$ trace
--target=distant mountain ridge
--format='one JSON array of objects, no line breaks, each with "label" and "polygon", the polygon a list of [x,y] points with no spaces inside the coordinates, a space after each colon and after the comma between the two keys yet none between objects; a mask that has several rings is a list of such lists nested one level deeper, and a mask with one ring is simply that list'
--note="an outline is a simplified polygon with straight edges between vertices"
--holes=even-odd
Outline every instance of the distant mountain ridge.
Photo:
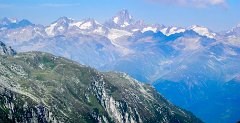
[{"label": "distant mountain ridge", "polygon": [[20,21],[19,21],[16,19],[6,18],[6,17],[0,20],[0,28],[10,29],[14,29],[28,26],[32,25],[33,27],[33,24],[29,21],[25,19],[24,19]]},{"label": "distant mountain ridge", "polygon": [[[52,53],[56,55],[61,55],[79,62],[83,64],[89,65],[96,68],[100,68],[109,62],[115,61],[119,56],[123,56],[130,55],[135,52],[125,44],[119,40],[127,40],[128,37],[133,37],[137,34],[143,34],[149,32],[153,32],[155,33],[160,32],[167,36],[170,38],[179,33],[188,33],[188,31],[195,31],[198,35],[213,39],[218,36],[217,34],[204,27],[200,26],[192,26],[187,28],[177,27],[166,27],[166,26],[157,24],[153,25],[146,24],[141,20],[135,21],[132,15],[131,16],[127,10],[123,10],[119,12],[111,19],[102,24],[93,19],[87,19],[80,21],[65,17],[62,17],[55,21],[50,25],[46,26],[33,24],[26,20],[19,21],[16,19],[7,18],[3,18],[0,22],[0,39],[5,43],[12,46],[17,50],[22,51],[30,51],[33,49],[40,51],[46,51]],[[86,44],[88,45],[86,49],[94,49],[101,50],[101,52],[104,52],[103,55],[99,54],[98,51],[94,52],[94,56],[98,59],[110,59],[106,62],[102,61],[101,62],[93,63],[89,62],[88,58],[80,59],[75,57],[70,51],[66,51],[67,50],[66,46],[51,46],[57,44],[55,43],[49,44],[48,40],[58,40],[61,36],[62,40],[91,40],[94,38],[101,41],[94,42],[94,44]],[[113,48],[103,48],[109,51],[98,49],[100,47],[107,47],[100,42],[108,42],[108,45]],[[21,24],[22,21],[26,23]],[[50,47],[57,47],[55,48],[48,48]],[[71,44],[68,44],[70,48]],[[65,52],[60,53],[61,51]],[[16,25],[18,26],[11,26]]]},{"label": "distant mountain ridge", "polygon": [[[58,20],[54,22],[50,25],[45,27],[46,29],[45,28],[46,33],[52,36],[54,36],[61,35],[60,30],[63,31],[67,29],[66,26],[71,27],[76,27],[75,29],[83,30],[87,30],[90,28],[94,29],[91,33],[95,32],[100,34],[103,35],[101,31],[102,31],[99,27],[107,29],[107,30],[112,29],[118,29],[127,31],[132,33],[138,31],[146,32],[147,31],[151,31],[155,32],[160,31],[165,35],[169,35],[186,31],[187,30],[192,30],[200,34],[201,35],[206,36],[210,38],[213,38],[217,35],[205,27],[195,25],[187,28],[179,27],[168,27],[161,25],[157,24],[153,25],[146,24],[141,20],[135,21],[132,15],[131,16],[127,10],[123,10],[119,12],[111,19],[102,24],[93,19],[89,19],[81,21],[78,21],[70,18],[64,17],[59,18]],[[8,29],[12,29],[24,27],[29,26],[36,26],[29,21],[24,19],[24,20],[19,21],[16,19],[6,18],[4,18],[0,20],[0,28],[4,29],[4,28]],[[54,35],[50,34],[50,29],[50,27],[53,28],[57,28],[57,26],[62,26],[59,31],[55,30],[51,30],[52,31],[58,31],[56,32],[51,32],[52,33],[54,33]],[[95,30],[98,29],[98,33],[97,30]]]}]

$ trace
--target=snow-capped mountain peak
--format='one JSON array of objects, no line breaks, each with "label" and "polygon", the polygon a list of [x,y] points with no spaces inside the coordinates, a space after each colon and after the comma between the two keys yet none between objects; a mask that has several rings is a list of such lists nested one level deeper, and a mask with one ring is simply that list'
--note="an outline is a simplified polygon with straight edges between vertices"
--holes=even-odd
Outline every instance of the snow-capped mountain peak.
[{"label": "snow-capped mountain peak", "polygon": [[113,21],[116,25],[117,23],[118,25],[119,19],[118,17],[114,17],[113,20]]},{"label": "snow-capped mountain peak", "polygon": [[73,19],[66,17],[61,17],[56,21],[53,23],[64,24],[68,23],[68,24],[74,21],[73,20]]},{"label": "snow-capped mountain peak", "polygon": [[0,25],[7,25],[13,23],[17,23],[18,21],[18,20],[14,18],[9,18],[5,17],[0,20]]},{"label": "snow-capped mountain peak", "polygon": [[6,17],[0,20],[0,26],[1,30],[8,29],[14,29],[24,27],[35,25],[33,24],[29,21],[25,19],[24,19],[20,21],[14,18],[8,18]]},{"label": "snow-capped mountain peak", "polygon": [[225,31],[225,36],[230,37],[236,37],[240,36],[240,24],[237,25],[237,26],[226,32]]},{"label": "snow-capped mountain peak", "polygon": [[163,27],[165,26],[160,27],[160,29],[159,30],[164,34],[168,36],[173,34],[180,33],[184,32],[188,30],[191,30],[202,36],[205,36],[209,38],[215,38],[216,34],[217,33],[212,32],[212,31],[205,27],[196,25],[193,25],[187,28],[179,27],[172,26],[170,27]]},{"label": "snow-capped mountain peak", "polygon": [[84,20],[80,26],[79,27],[79,28],[84,30],[85,29],[93,29],[99,27],[97,26],[101,26],[101,24],[95,20],[91,18]]},{"label": "snow-capped mountain peak", "polygon": [[97,21],[91,18],[85,20],[78,26],[81,31],[83,31],[88,34],[92,34],[105,35],[108,29],[100,23]]},{"label": "snow-capped mountain peak", "polygon": [[132,17],[127,10],[123,10],[119,11],[110,21],[107,21],[105,25],[111,28],[124,28],[128,27],[134,23],[132,22],[134,22]]},{"label": "snow-capped mountain peak", "polygon": [[127,10],[121,10],[123,11],[119,11],[115,17],[113,18],[113,22],[117,24],[119,24],[126,23],[124,24],[128,23],[131,23],[133,21],[132,18],[132,17]]},{"label": "snow-capped mountain peak", "polygon": [[205,36],[209,38],[215,38],[216,34],[217,33],[214,33],[207,28],[202,26],[194,25],[191,26],[187,29],[195,31],[197,33],[202,36]]},{"label": "snow-capped mountain peak", "polygon": [[156,34],[157,30],[157,27],[151,26],[146,26],[148,27],[144,27],[142,31],[142,33],[149,31],[155,32]]},{"label": "snow-capped mountain peak", "polygon": [[59,33],[61,33],[67,30],[71,22],[72,24],[74,21],[73,19],[65,17],[60,17],[60,18],[47,27],[46,26],[45,31],[49,36],[53,36]]},{"label": "snow-capped mountain peak", "polygon": [[81,33],[86,34],[92,33],[97,34],[95,33],[102,35],[106,32],[106,30],[104,26],[95,20],[91,18],[80,21],[74,20],[70,18],[64,17],[62,17],[50,25],[45,28],[45,32],[50,36],[53,36],[65,34],[77,34]]},{"label": "snow-capped mountain peak", "polygon": [[17,23],[19,21],[15,18],[8,18],[8,20],[12,23]]},{"label": "snow-capped mountain peak", "polygon": [[80,26],[80,29],[88,29],[94,26],[92,25],[95,24],[91,21],[85,21],[87,22],[83,22]]},{"label": "snow-capped mountain peak", "polygon": [[162,27],[164,28],[160,29],[160,30],[162,33],[168,36],[174,34],[184,32],[187,30],[185,28],[172,26],[170,27],[165,27],[165,29],[163,25]]}]

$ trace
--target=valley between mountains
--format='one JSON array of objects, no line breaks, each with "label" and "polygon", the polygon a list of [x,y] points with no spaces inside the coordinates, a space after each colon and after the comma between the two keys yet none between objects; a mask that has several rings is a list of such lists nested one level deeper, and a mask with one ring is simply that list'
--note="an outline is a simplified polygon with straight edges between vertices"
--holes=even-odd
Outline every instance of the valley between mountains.
[{"label": "valley between mountains", "polygon": [[[65,121],[74,122],[81,116],[83,122],[107,121],[108,122],[149,122],[155,120],[161,122],[201,122],[200,119],[204,122],[211,123],[219,122],[223,123],[236,122],[240,120],[240,91],[240,25],[237,25],[230,30],[219,32],[215,32],[203,26],[195,25],[187,27],[167,26],[159,24],[147,24],[142,20],[135,20],[133,16],[126,10],[122,10],[105,22],[99,22],[92,18],[81,20],[76,20],[66,17],[62,17],[48,25],[35,24],[26,19],[21,20],[10,18],[4,18],[0,20],[0,31],[1,51],[3,56],[1,56],[1,77],[2,91],[2,104],[5,108],[1,107],[4,116],[8,117],[12,110],[12,116],[26,120],[25,115],[15,114],[11,106],[18,106],[22,113],[27,113],[23,110],[31,110],[31,116],[38,116],[40,110],[54,117],[45,117],[49,121]],[[24,108],[25,103],[32,108]],[[44,107],[41,109],[36,106]],[[193,112],[193,115],[187,111]]]}]

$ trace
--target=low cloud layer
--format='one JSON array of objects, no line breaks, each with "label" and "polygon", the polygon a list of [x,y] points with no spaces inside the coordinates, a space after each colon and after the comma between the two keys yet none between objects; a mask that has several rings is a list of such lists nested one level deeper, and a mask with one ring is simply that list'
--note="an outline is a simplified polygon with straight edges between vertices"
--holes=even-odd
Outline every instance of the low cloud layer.
[{"label": "low cloud layer", "polygon": [[196,7],[200,7],[215,6],[225,6],[226,4],[226,0],[147,0],[149,1],[161,3],[166,4],[170,4],[183,6]]}]

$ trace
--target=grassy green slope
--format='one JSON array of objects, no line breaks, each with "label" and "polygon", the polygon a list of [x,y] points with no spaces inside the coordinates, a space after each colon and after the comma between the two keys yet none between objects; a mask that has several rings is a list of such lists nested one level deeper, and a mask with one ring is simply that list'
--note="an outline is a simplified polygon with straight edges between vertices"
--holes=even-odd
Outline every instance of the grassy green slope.
[{"label": "grassy green slope", "polygon": [[[0,56],[0,89],[8,91],[1,91],[1,96],[2,100],[0,110],[0,115],[3,117],[9,116],[9,112],[11,112],[11,107],[7,106],[11,103],[15,104],[13,108],[23,109],[24,106],[32,107],[38,116],[38,106],[43,106],[47,110],[47,114],[51,113],[51,116],[44,114],[45,121],[54,121],[54,120],[66,122],[96,122],[100,121],[107,122],[201,122],[200,120],[190,113],[173,105],[164,98],[149,85],[142,84],[131,78],[127,74],[113,72],[103,73],[97,71],[91,68],[83,66],[75,62],[59,57],[54,56],[50,54],[39,52],[29,52],[25,53],[21,53],[13,57],[9,56]],[[0,118],[0,120],[12,120],[17,117],[11,117],[13,118]],[[26,116],[20,114],[19,119],[26,120]],[[13,96],[5,93],[9,91]],[[27,113],[24,109],[21,114]],[[11,98],[14,97],[10,102],[8,98]],[[14,116],[16,112],[12,111]],[[31,120],[35,120],[32,116]]]}]

